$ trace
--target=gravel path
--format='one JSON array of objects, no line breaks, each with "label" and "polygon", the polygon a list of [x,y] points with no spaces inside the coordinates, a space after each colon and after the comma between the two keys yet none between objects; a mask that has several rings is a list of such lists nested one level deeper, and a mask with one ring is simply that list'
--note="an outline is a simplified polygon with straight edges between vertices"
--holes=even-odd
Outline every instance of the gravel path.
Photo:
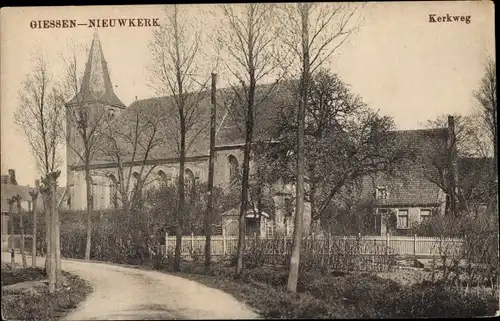
[{"label": "gravel path", "polygon": [[[223,292],[180,277],[153,271],[148,271],[108,264],[73,260],[62,260],[62,266],[63,270],[73,273],[90,282],[94,291],[72,312],[64,319],[71,320],[144,320],[179,319],[254,319],[260,317],[253,311],[230,295]],[[2,261],[10,262],[10,254],[2,252]],[[44,258],[37,258],[37,265],[43,267]],[[16,254],[16,262],[21,263],[21,256]],[[27,258],[28,263],[31,263],[31,258]]]}]

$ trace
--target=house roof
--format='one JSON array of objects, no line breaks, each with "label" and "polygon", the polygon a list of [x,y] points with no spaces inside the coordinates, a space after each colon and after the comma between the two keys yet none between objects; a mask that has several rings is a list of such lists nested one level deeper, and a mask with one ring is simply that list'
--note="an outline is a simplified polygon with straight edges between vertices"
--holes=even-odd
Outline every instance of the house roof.
[{"label": "house roof", "polygon": [[[21,202],[32,201],[31,195],[28,193],[36,188],[33,187],[9,184],[0,184],[1,188],[1,194],[0,198],[1,206],[1,212],[6,214],[9,210],[8,199],[15,196],[21,195]],[[59,201],[62,196],[63,196],[65,189],[64,187],[57,187],[56,192],[56,199]],[[38,202],[43,202],[41,197],[37,200],[37,204],[41,204]],[[16,207],[14,206],[14,210],[17,211]]]},{"label": "house roof", "polygon": [[[18,195],[21,196],[21,201],[31,201],[32,199],[29,193],[32,189],[32,188],[25,186],[16,185],[10,184],[0,184],[1,188],[1,213],[5,213],[9,211],[8,199]],[[16,211],[16,205],[14,205],[14,211]]]},{"label": "house roof", "polygon": [[[437,128],[435,129],[403,130],[392,131],[396,142],[408,147],[408,150],[415,153],[417,158],[413,160],[404,162],[404,165],[397,170],[391,176],[381,173],[373,178],[369,177],[365,177],[363,181],[363,196],[374,199],[377,205],[382,206],[409,206],[439,204],[442,198],[442,192],[438,185],[433,182],[426,176],[432,165],[430,161],[430,157],[446,144],[448,137],[448,128]],[[385,200],[375,200],[375,191],[379,187],[386,187],[388,194]]]},{"label": "house roof", "polygon": [[113,90],[108,68],[103,53],[101,44],[97,32],[95,32],[92,42],[87,62],[85,68],[80,90],[68,104],[99,103],[119,108],[125,108],[125,106],[116,95]]}]

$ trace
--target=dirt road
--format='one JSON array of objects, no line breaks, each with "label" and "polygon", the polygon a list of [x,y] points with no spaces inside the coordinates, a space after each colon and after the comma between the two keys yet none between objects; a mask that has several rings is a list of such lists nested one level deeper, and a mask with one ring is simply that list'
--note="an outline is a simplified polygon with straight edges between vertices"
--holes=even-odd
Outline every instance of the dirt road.
[{"label": "dirt road", "polygon": [[[62,266],[63,270],[73,273],[90,282],[94,291],[71,313],[64,319],[69,320],[149,320],[172,319],[254,319],[260,317],[247,306],[239,302],[233,297],[221,291],[207,287],[196,282],[160,272],[148,271],[101,263],[91,263],[73,260],[62,260]],[[10,254],[2,252],[2,260],[10,263]],[[36,264],[43,267],[44,259],[39,257]],[[21,263],[21,256],[16,254],[16,262]],[[31,258],[27,258],[28,263],[31,263]]]}]

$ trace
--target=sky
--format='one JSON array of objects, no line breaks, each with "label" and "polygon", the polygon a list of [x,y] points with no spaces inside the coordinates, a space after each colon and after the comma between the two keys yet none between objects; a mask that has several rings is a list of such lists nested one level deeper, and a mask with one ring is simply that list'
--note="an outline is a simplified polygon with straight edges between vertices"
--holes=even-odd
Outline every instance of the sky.
[{"label": "sky", "polygon": [[[370,107],[394,118],[398,129],[418,129],[428,120],[444,114],[470,114],[474,103],[472,93],[480,84],[486,57],[495,55],[494,8],[492,1],[461,2],[390,2],[366,3],[359,12],[359,28],[336,52],[325,66],[340,76]],[[76,7],[2,8],[0,23],[0,54],[1,160],[1,173],[5,175],[10,168],[15,169],[18,183],[33,186],[35,178],[39,175],[22,131],[13,121],[14,112],[19,105],[18,92],[22,87],[23,78],[33,69],[32,54],[35,50],[44,54],[55,77],[61,75],[62,66],[60,56],[65,53],[68,42],[90,47],[95,29],[82,26],[71,28],[31,29],[30,22],[34,20],[75,19],[80,23],[99,18],[157,18],[162,19],[163,15],[160,6],[95,6],[91,7]],[[149,85],[148,68],[151,64],[151,55],[148,46],[154,27],[116,27],[112,28],[97,28],[115,92],[125,105],[130,105],[136,99],[142,99],[158,96]],[[216,19],[205,12],[213,6],[207,5],[187,5],[188,19],[201,24],[205,32],[212,30]],[[460,22],[429,22],[431,13],[437,16],[470,16],[470,23]],[[65,170],[62,170],[60,185],[65,185]],[[78,60],[83,63],[87,58],[83,56]]]}]

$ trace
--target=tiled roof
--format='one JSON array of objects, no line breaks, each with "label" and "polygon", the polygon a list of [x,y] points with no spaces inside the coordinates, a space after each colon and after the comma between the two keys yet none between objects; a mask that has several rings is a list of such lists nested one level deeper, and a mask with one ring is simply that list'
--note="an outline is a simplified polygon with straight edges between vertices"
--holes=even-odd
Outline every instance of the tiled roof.
[{"label": "tiled roof", "polygon": [[[255,112],[253,141],[268,140],[277,134],[277,124],[283,113],[289,108],[292,96],[285,86],[276,86],[270,94],[270,85],[264,85],[257,88],[256,102],[264,101],[257,105]],[[216,146],[224,146],[244,143],[244,129],[245,124],[242,104],[231,89],[225,88],[218,90],[217,118],[216,123],[217,132],[216,137]],[[112,126],[126,126],[127,122],[133,121],[138,113],[151,116],[166,114],[173,118],[178,117],[178,112],[171,96],[153,98],[135,101],[131,105],[116,116],[112,122]],[[187,152],[187,157],[208,156],[209,150],[209,126],[211,105],[209,92],[204,92],[196,99],[201,99],[197,117],[202,120],[196,127],[188,132],[187,142],[193,141]],[[148,159],[164,159],[177,158],[176,141],[172,139],[164,142],[157,148],[151,151]],[[102,164],[111,162],[110,158],[101,154],[96,157],[94,164]],[[123,142],[123,149],[131,152],[132,146]],[[128,155],[124,160],[130,160],[132,155]],[[141,160],[140,155],[134,160]]]},{"label": "tiled roof", "polygon": [[[26,201],[31,201],[31,197],[29,192],[32,188],[24,186],[9,184],[0,184],[1,188],[1,212],[4,213],[8,212],[9,208],[8,201],[9,198],[19,195],[21,196],[23,202]],[[14,203],[14,211],[16,211],[16,206]]]},{"label": "tiled roof", "polygon": [[[434,166],[424,157],[420,157],[416,159],[417,160],[405,162],[405,166],[401,168],[392,175],[379,174],[374,177],[363,177],[363,188],[362,193],[364,197],[374,200],[377,187],[385,187],[388,192],[386,200],[375,200],[376,204],[383,206],[411,206],[436,204],[437,206],[442,200],[442,195],[441,190],[435,183],[430,181],[426,176],[426,171],[429,166]],[[448,135],[448,129],[444,128],[439,128],[435,129],[393,131],[395,138],[398,143],[403,144],[415,152],[418,157],[430,153],[437,152],[436,148],[446,143]]]},{"label": "tiled roof", "polygon": [[[160,115],[169,115],[168,119],[164,117],[164,121],[160,122],[160,135],[157,137],[172,137],[169,131],[173,129],[168,125],[177,121],[178,113],[172,97],[159,97],[135,101],[131,105],[116,116],[111,125],[123,127],[127,126],[136,121],[137,114],[142,119],[149,117],[163,117]],[[200,121],[197,125],[189,129],[186,139],[188,157],[209,155],[209,134],[210,108],[210,95],[207,93],[201,93],[198,99],[201,99],[200,106],[197,113]],[[165,139],[158,147],[150,151],[149,159],[166,159],[178,157],[176,142],[175,138]],[[122,156],[125,161],[130,161],[132,157],[133,144],[123,141],[118,141],[122,152],[129,152]],[[94,163],[106,163],[110,162],[110,158],[100,154]],[[138,150],[134,161],[141,160],[141,154],[142,150]],[[146,140],[149,136],[143,135]]]},{"label": "tiled roof", "polygon": [[[8,199],[14,196],[20,195],[22,203],[32,200],[31,195],[28,193],[34,189],[34,187],[25,186],[9,184],[0,184],[1,188],[1,194],[0,198],[1,204],[1,213],[7,213],[9,209]],[[56,194],[56,199],[59,201],[62,196],[63,196],[65,188],[63,187],[57,187]],[[37,199],[37,204],[43,205],[42,200],[40,196],[38,201]],[[14,206],[14,211],[17,211],[15,204]],[[24,205],[23,208],[27,208]]]},{"label": "tiled roof", "polygon": [[68,104],[77,104],[95,102],[101,103],[119,108],[125,108],[125,106],[116,95],[113,90],[108,68],[103,53],[100,41],[96,32],[94,35],[84,73],[80,90],[78,93]]},{"label": "tiled roof", "polygon": [[[278,85],[270,84],[258,86],[256,92],[256,106],[254,112],[254,116],[253,141],[263,141],[275,138],[279,134],[278,127],[279,121],[288,116],[294,103],[292,92],[288,84],[282,84]],[[245,143],[245,125],[244,104],[233,92],[234,102],[232,108],[226,108],[227,115],[222,124],[216,138],[216,145],[219,146]]]}]

